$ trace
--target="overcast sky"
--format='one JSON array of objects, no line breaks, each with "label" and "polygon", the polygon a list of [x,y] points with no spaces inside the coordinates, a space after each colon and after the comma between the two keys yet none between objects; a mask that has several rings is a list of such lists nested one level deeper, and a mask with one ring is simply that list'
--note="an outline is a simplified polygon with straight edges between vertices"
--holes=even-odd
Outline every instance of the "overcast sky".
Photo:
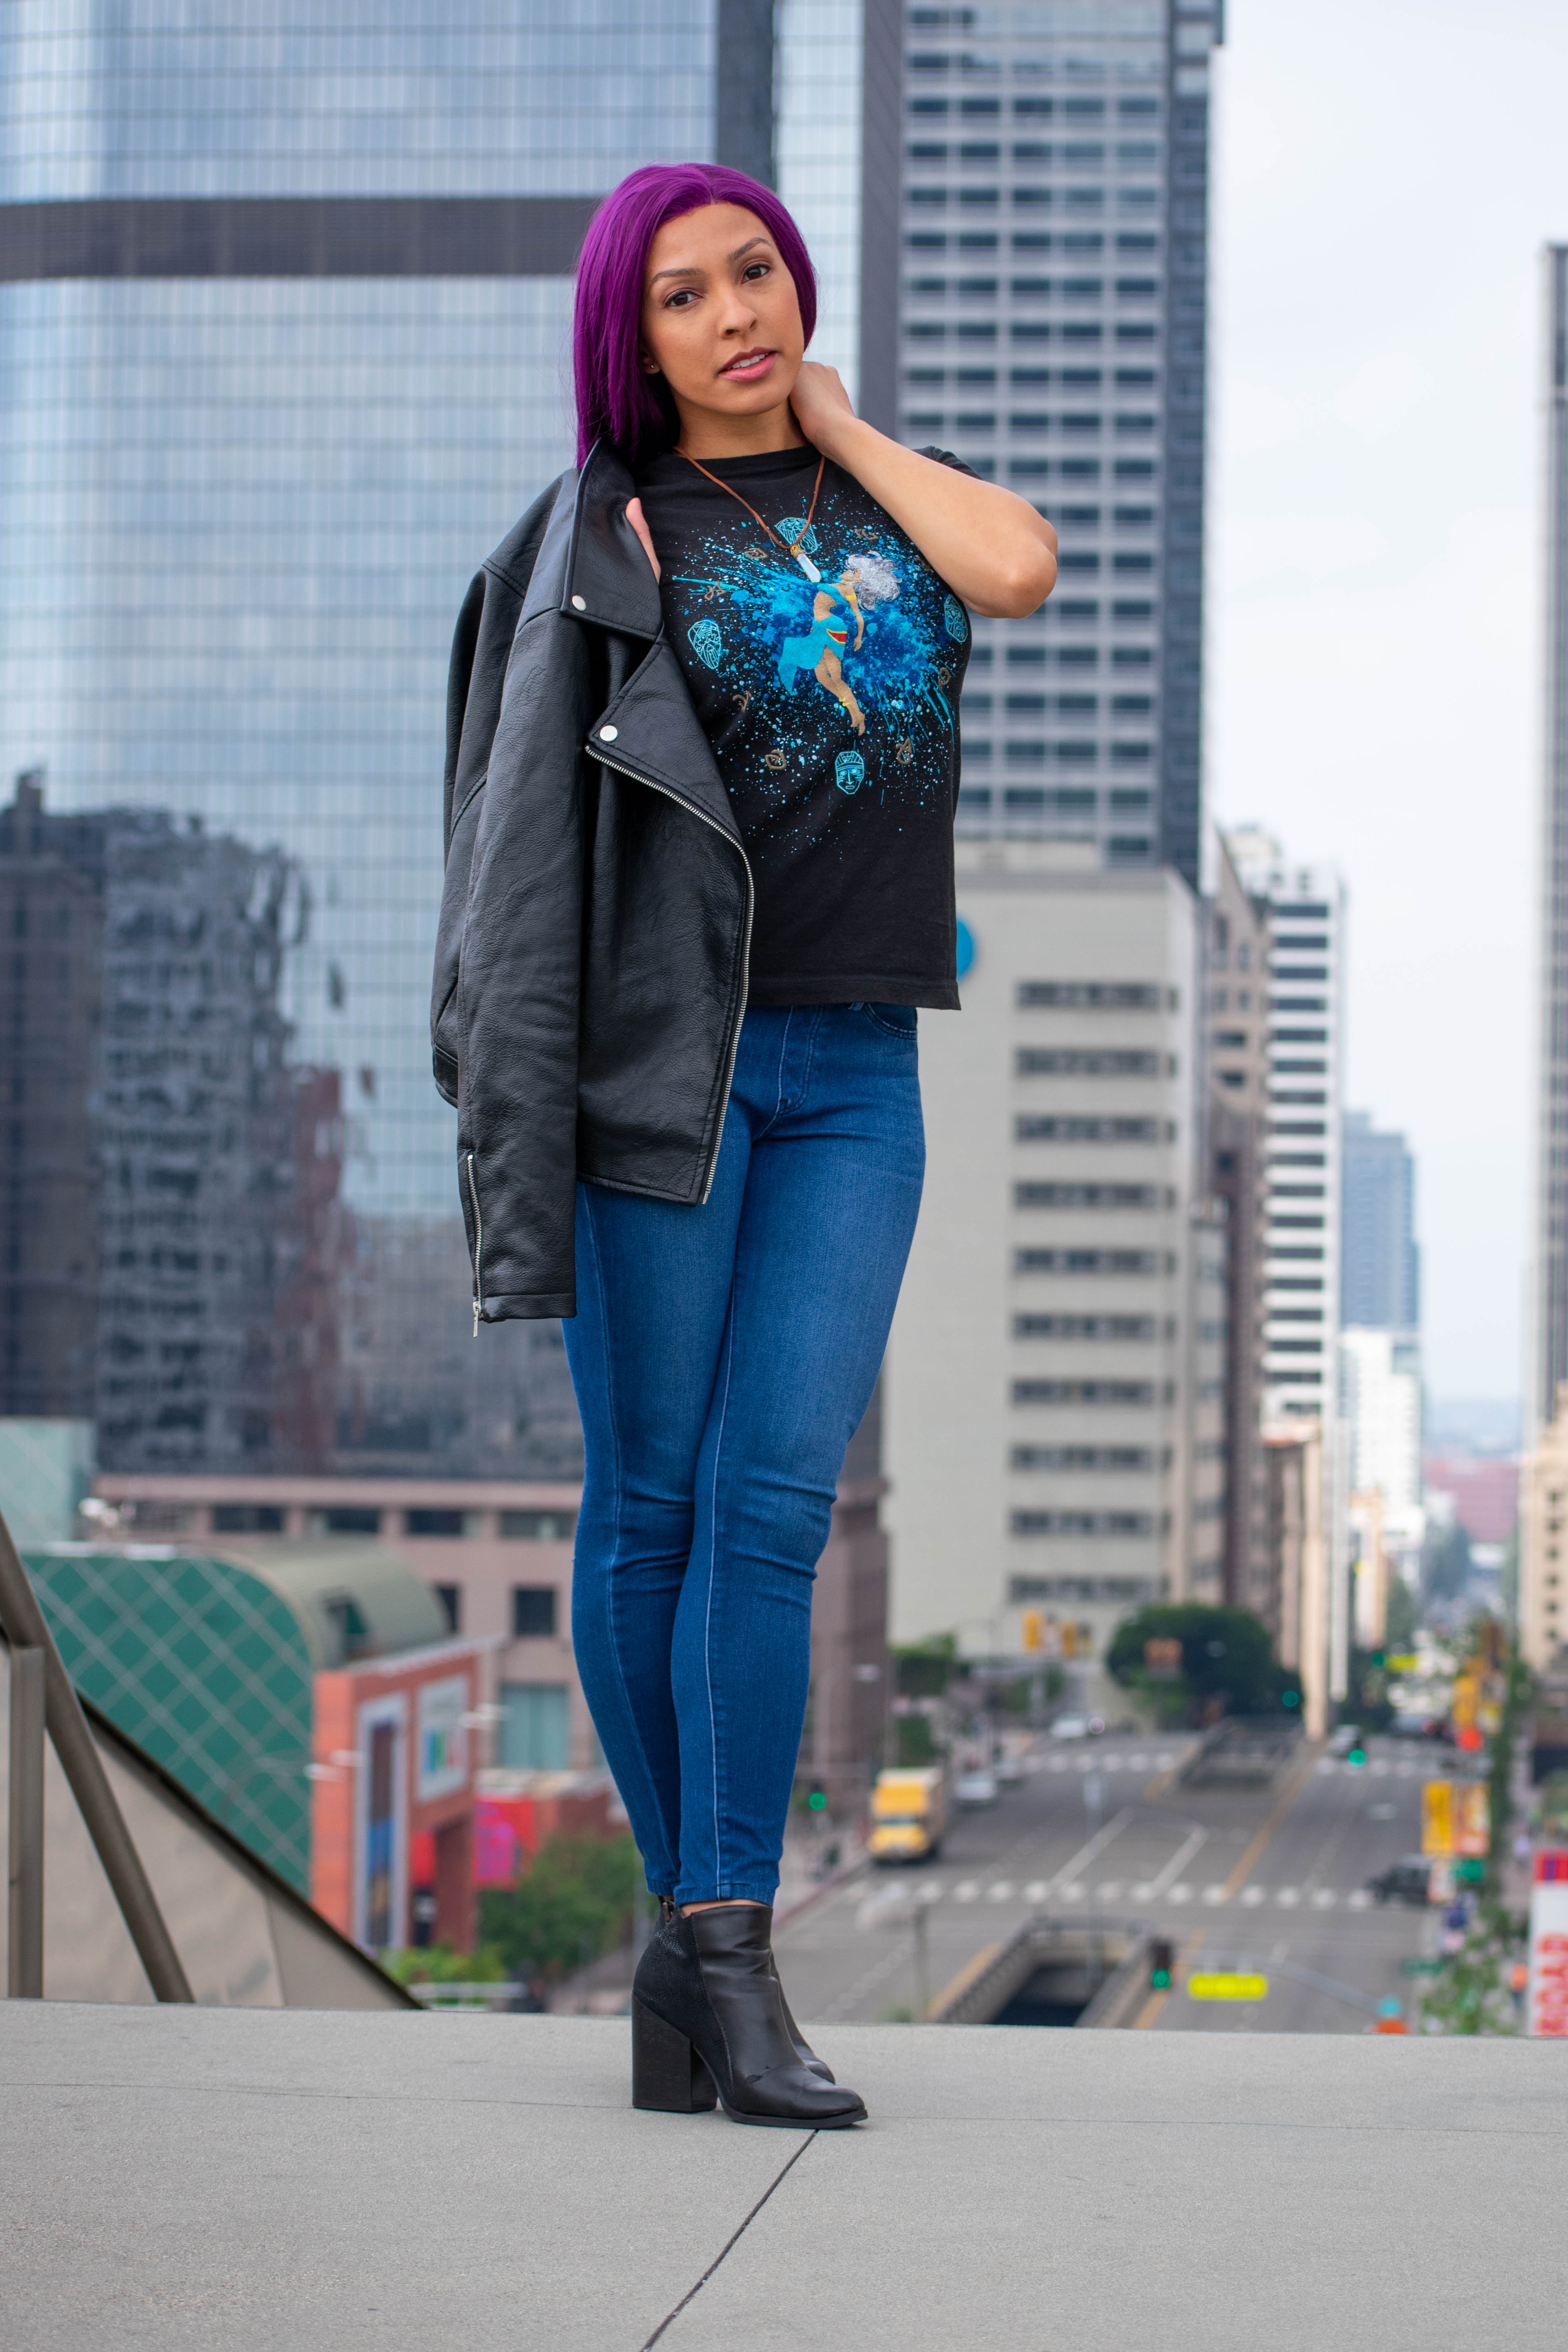
[{"label": "overcast sky", "polygon": [[1350,886],[1347,1102],[1406,1132],[1417,1156],[1427,1384],[1435,1396],[1513,1395],[1519,1390],[1530,1182],[1535,797],[1540,734],[1542,245],[1568,239],[1568,5],[1541,0],[1229,0],[1226,47],[1215,61],[1207,744],[1211,804],[1221,823],[1264,822],[1295,859],[1336,862]]}]

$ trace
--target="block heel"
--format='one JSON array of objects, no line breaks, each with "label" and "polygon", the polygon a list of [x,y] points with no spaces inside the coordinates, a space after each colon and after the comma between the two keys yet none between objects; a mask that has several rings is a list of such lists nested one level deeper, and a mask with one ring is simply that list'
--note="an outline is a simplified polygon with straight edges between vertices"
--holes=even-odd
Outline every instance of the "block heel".
[{"label": "block heel", "polygon": [[718,2093],[709,2069],[689,2039],[634,1997],[632,2003],[633,2071],[633,2106],[639,2109],[680,2114],[711,2111],[717,2104]]}]

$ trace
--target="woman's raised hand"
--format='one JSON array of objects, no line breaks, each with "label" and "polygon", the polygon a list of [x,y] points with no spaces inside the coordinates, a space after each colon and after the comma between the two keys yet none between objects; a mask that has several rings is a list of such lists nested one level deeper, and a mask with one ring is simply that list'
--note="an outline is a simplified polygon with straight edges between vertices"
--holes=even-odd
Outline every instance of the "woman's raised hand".
[{"label": "woman's raised hand", "polygon": [[639,499],[634,498],[627,502],[626,510],[626,518],[644,549],[657,582],[661,581],[661,569],[645,518]]},{"label": "woman's raised hand", "polygon": [[789,401],[802,432],[813,446],[829,456],[836,428],[854,420],[854,410],[836,368],[804,360]]}]

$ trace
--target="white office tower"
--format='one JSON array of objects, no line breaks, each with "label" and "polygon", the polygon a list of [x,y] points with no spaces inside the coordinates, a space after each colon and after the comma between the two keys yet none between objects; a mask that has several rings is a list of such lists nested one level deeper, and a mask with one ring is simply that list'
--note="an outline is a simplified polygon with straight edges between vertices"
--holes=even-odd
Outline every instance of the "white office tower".
[{"label": "white office tower", "polygon": [[1218,1598],[1223,1527],[1224,1230],[1192,1201],[1196,909],[1189,888],[1172,870],[1108,871],[1089,845],[994,842],[959,845],[959,908],[973,947],[961,1015],[922,1014],[921,1047],[928,1152],[925,1200],[887,1359],[884,1431],[897,1639],[953,1629],[967,1654],[1016,1654],[1024,1610],[1035,1610],[1099,1656],[1114,1624],[1140,1603],[1165,1596]]},{"label": "white office tower", "polygon": [[1310,1718],[1326,1724],[1328,1702],[1346,1695],[1349,1665],[1349,1449],[1341,1421],[1338,1389],[1341,1232],[1341,1121],[1345,901],[1342,879],[1332,866],[1288,864],[1279,841],[1255,827],[1228,832],[1226,843],[1246,890],[1268,904],[1270,947],[1266,1006],[1254,1007],[1254,1018],[1267,1018],[1267,1171],[1263,1385],[1265,1426],[1284,1428],[1309,1417],[1321,1425],[1323,1544],[1313,1555],[1331,1580],[1328,1596],[1302,1595],[1300,1622],[1323,1628],[1327,1654],[1300,1657]]}]

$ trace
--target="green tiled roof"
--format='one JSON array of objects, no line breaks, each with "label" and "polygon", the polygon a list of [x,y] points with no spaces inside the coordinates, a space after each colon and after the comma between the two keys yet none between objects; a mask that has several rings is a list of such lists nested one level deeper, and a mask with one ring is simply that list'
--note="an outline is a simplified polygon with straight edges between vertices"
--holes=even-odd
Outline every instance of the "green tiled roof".
[{"label": "green tiled roof", "polygon": [[312,1662],[303,1626],[287,1602],[256,1574],[228,1561],[152,1551],[84,1551],[30,1552],[25,1559],[68,1672],[79,1688],[222,1822],[301,1892],[308,1888]]}]

